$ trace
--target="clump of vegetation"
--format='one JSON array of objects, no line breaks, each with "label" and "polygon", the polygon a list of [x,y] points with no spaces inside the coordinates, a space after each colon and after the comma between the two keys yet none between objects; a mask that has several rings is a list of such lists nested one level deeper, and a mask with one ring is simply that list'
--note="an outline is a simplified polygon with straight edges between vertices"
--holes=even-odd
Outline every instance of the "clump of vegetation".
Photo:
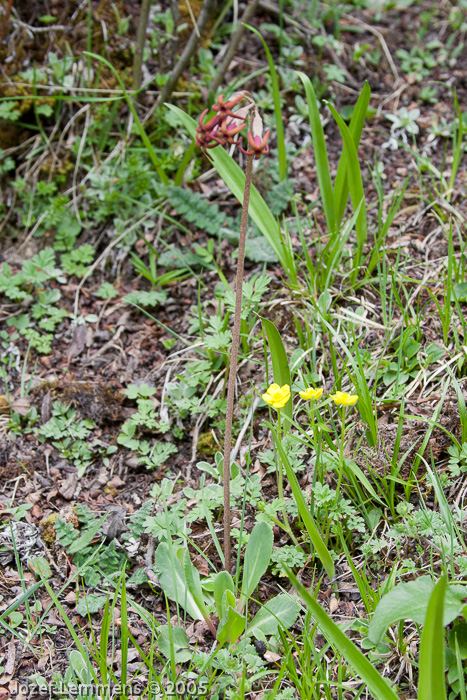
[{"label": "clump of vegetation", "polygon": [[3,8],[0,44],[5,72],[0,80],[0,302],[0,467],[4,492],[0,504],[0,557],[7,583],[0,592],[0,624],[11,641],[0,662],[5,678],[25,644],[40,662],[15,668],[22,694],[87,695],[150,695],[239,699],[255,694],[274,699],[359,697],[463,700],[466,696],[466,543],[463,492],[467,468],[465,184],[462,169],[466,139],[461,63],[466,24],[464,3],[284,3],[278,16],[272,6],[204,1],[184,7],[142,4],[140,16],[128,17],[121,2],[64,8],[39,17],[27,5]]}]

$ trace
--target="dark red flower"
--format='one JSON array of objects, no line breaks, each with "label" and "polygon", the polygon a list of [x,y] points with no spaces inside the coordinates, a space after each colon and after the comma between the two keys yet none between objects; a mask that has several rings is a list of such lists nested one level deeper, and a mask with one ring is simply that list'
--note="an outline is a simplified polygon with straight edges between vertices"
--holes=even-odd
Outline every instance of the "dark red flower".
[{"label": "dark red flower", "polygon": [[217,102],[212,108],[217,114],[206,122],[203,121],[209,110],[207,109],[203,111],[198,120],[198,126],[196,130],[196,145],[205,151],[218,145],[237,144],[238,142],[234,137],[245,127],[244,123],[238,125],[238,121],[245,122],[245,117],[233,112],[232,109],[244,98],[244,94],[239,94],[229,101],[224,102],[224,96],[220,95]]},{"label": "dark red flower", "polygon": [[232,111],[235,106],[242,100],[244,99],[244,93],[240,93],[236,95],[225,103],[223,94],[218,96],[217,101],[212,107],[213,111],[217,112],[220,122],[224,123],[228,117],[244,120],[244,117],[239,117],[236,113]]},{"label": "dark red flower", "polygon": [[269,147],[267,143],[270,134],[270,130],[267,130],[264,135],[262,139],[259,135],[253,136],[250,130],[247,135],[250,148],[248,151],[239,146],[240,150],[247,156],[253,156],[258,160],[263,154],[267,154],[269,151]]}]

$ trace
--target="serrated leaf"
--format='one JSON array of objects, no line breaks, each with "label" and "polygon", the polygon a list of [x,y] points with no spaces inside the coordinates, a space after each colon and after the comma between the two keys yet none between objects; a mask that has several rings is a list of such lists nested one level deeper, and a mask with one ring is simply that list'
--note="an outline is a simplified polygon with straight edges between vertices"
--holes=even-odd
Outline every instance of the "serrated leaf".
[{"label": "serrated leaf", "polygon": [[277,262],[279,257],[267,240],[263,237],[256,237],[252,239],[247,239],[245,249],[245,255],[247,259],[253,262]]}]

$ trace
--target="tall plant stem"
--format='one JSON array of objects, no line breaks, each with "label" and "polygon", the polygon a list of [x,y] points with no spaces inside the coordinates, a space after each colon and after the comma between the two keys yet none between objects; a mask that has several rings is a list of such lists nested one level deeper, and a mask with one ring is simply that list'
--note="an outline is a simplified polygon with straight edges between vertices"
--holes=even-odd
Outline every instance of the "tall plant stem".
[{"label": "tall plant stem", "polygon": [[224,502],[224,546],[225,568],[230,573],[231,553],[231,536],[230,485],[230,461],[234,404],[236,376],[240,336],[242,301],[242,294],[246,237],[253,162],[254,156],[247,156],[244,192],[241,220],[236,278],[236,288],[234,321],[232,335],[232,346],[229,371],[225,430],[224,449],[223,484]]}]

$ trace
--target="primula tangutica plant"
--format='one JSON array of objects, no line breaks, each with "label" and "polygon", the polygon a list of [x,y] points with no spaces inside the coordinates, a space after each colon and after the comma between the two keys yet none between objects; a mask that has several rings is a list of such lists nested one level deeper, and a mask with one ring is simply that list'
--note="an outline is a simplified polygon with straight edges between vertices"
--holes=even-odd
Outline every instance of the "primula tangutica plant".
[{"label": "primula tangutica plant", "polygon": [[[268,152],[269,129],[263,135],[263,121],[250,94],[242,92],[235,95],[225,102],[224,95],[220,95],[212,108],[214,115],[206,120],[209,110],[205,109],[200,116],[196,133],[196,144],[207,154],[208,150],[218,146],[235,145],[247,156],[245,174],[245,181],[239,238],[234,319],[229,369],[225,428],[223,474],[224,500],[224,554],[226,571],[230,571],[231,552],[230,539],[231,522],[230,503],[230,461],[235,385],[240,337],[243,280],[246,236],[251,185],[253,160]],[[249,127],[247,132],[249,150],[242,148],[240,132],[245,128],[247,120]]]}]

